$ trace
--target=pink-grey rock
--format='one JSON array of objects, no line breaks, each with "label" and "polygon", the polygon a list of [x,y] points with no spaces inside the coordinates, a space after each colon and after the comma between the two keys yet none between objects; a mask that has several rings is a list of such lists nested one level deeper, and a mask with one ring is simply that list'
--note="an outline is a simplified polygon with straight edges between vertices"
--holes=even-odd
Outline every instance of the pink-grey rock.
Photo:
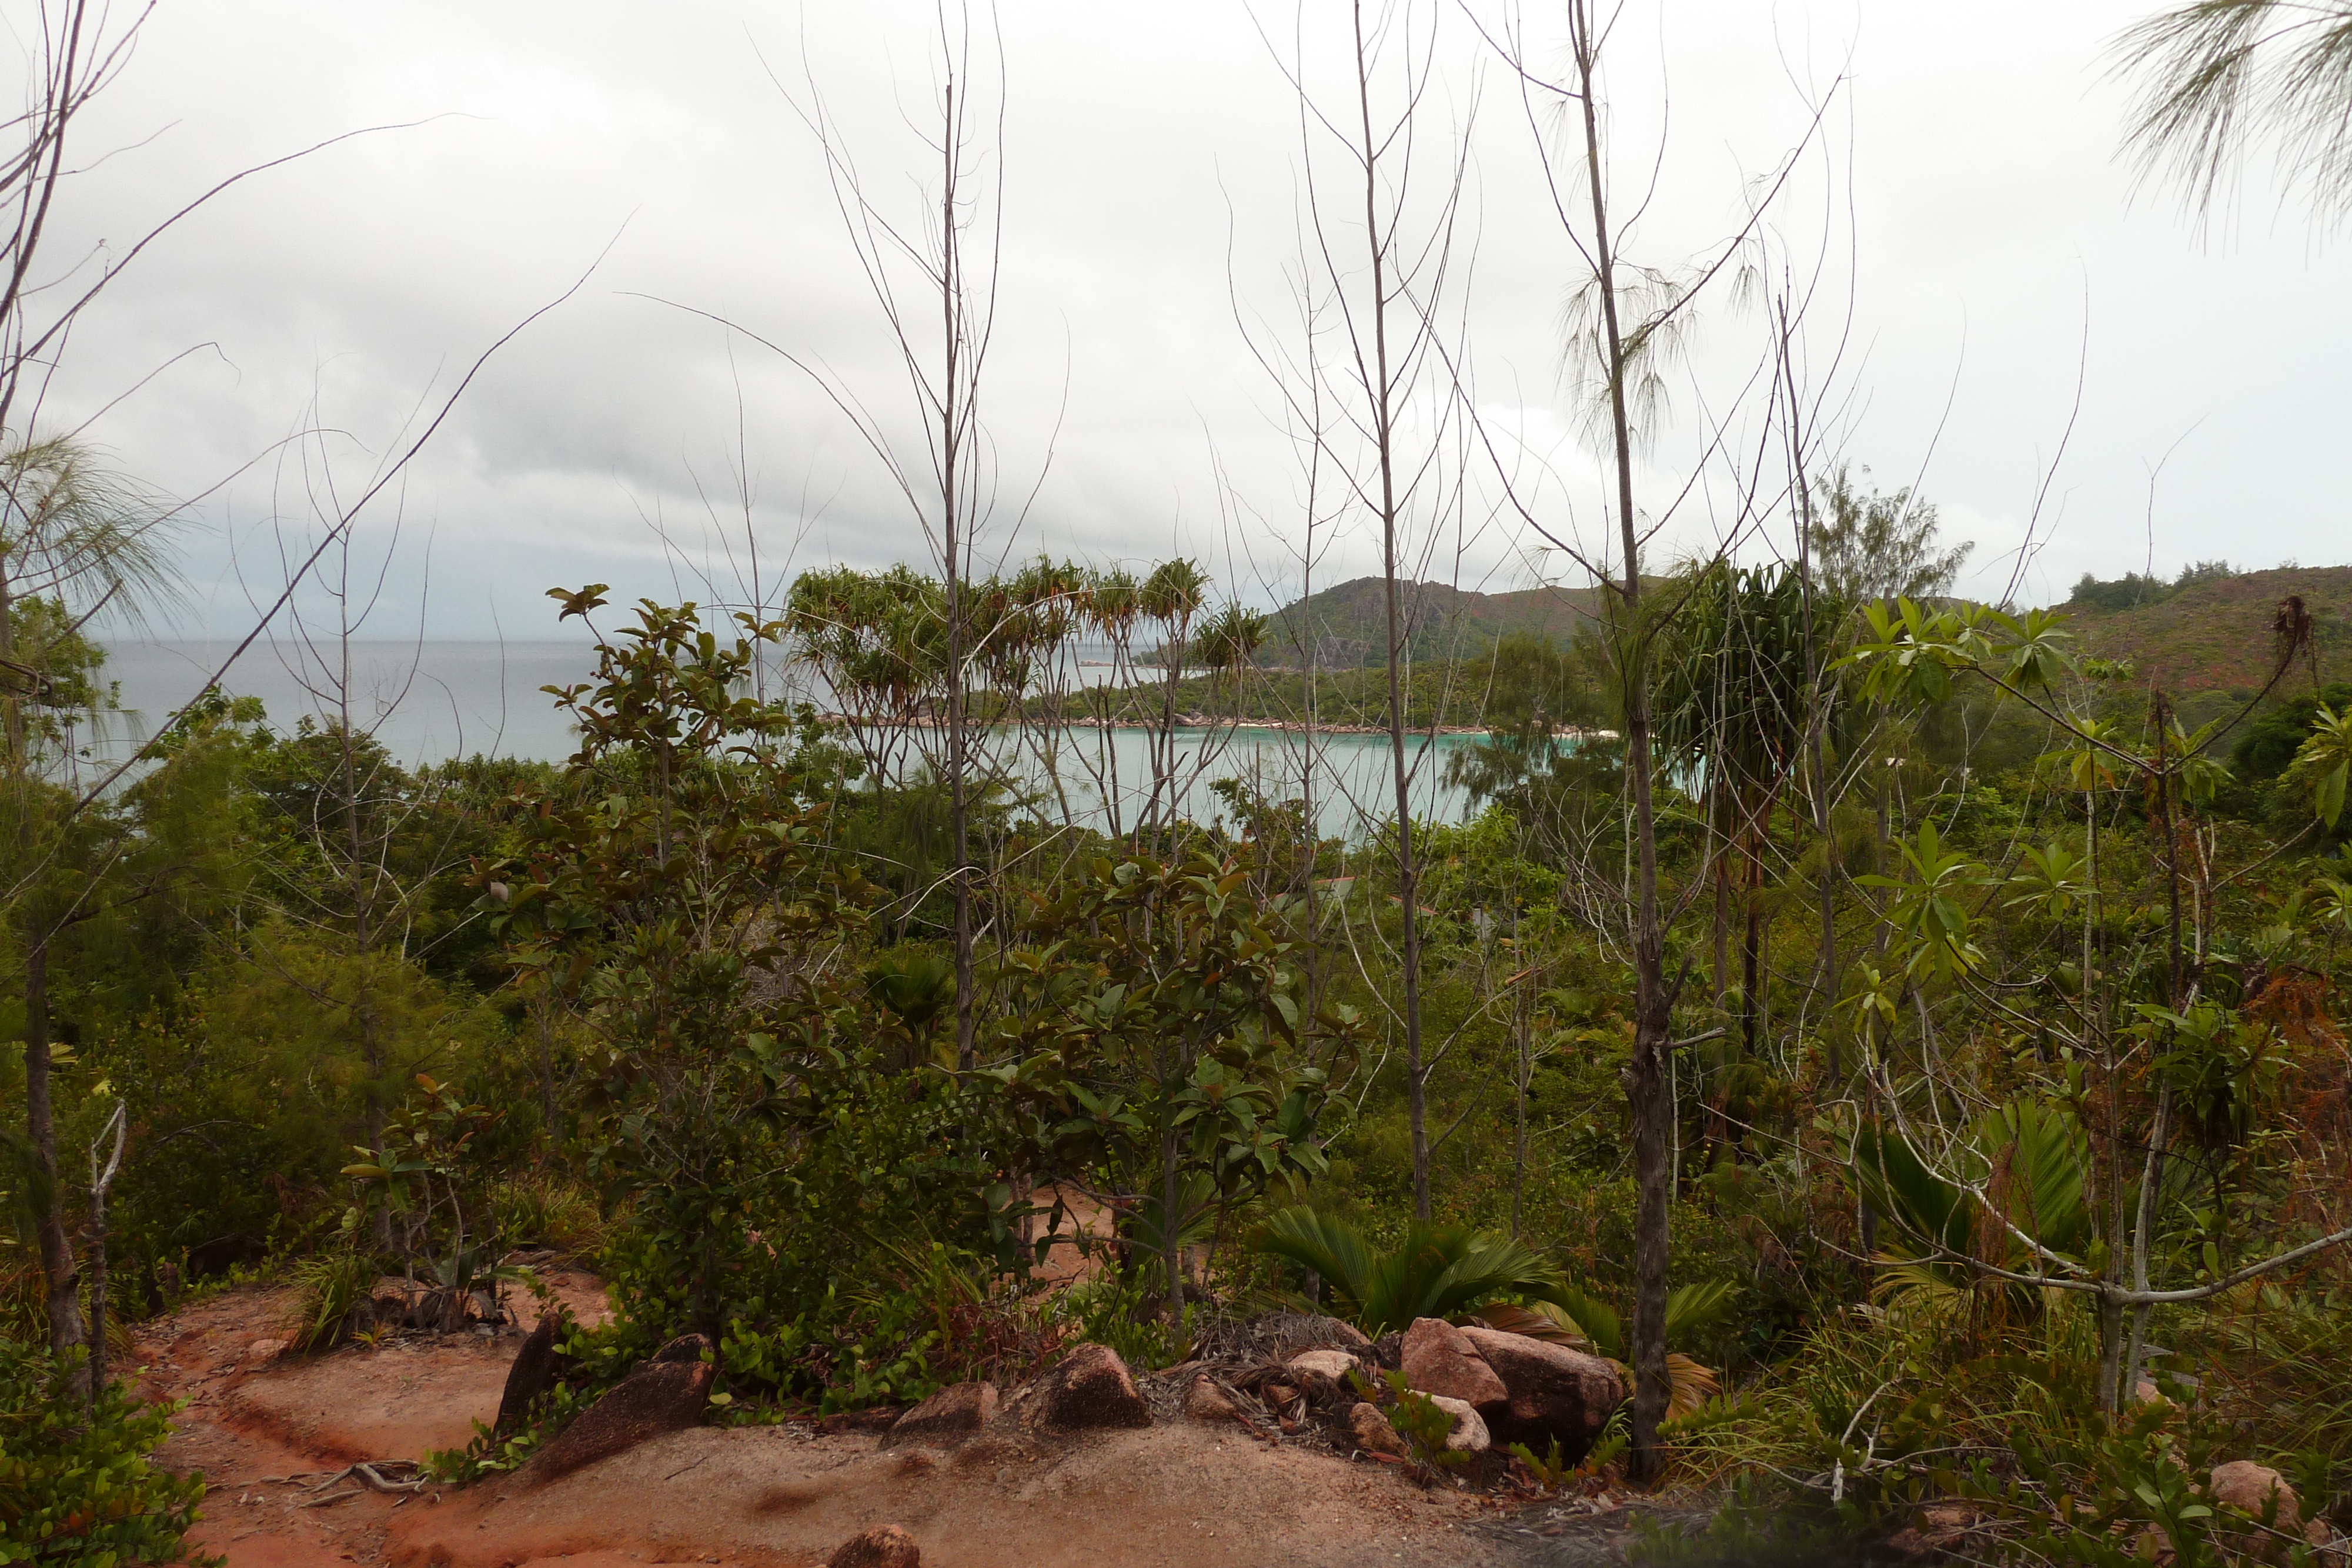
[{"label": "pink-grey rock", "polygon": [[2243,1459],[2222,1462],[2212,1469],[2208,1491],[2212,1501],[2238,1509],[2260,1520],[2274,1496],[2277,1513],[2272,1522],[2279,1529],[2294,1531],[2301,1523],[2299,1496],[2275,1469]]},{"label": "pink-grey rock", "polygon": [[1370,1402],[1360,1402],[1351,1408],[1349,1418],[1349,1428],[1357,1448],[1366,1452],[1402,1458],[1409,1457],[1407,1446],[1383,1411]]},{"label": "pink-grey rock", "polygon": [[1360,1364],[1356,1356],[1348,1351],[1334,1349],[1321,1349],[1303,1352],[1289,1358],[1286,1364],[1290,1368],[1316,1373],[1339,1383],[1345,1383],[1349,1376],[1360,1370]]},{"label": "pink-grey rock", "polygon": [[1204,1375],[1195,1376],[1187,1391],[1186,1412],[1194,1418],[1210,1422],[1232,1420],[1239,1415],[1239,1406],[1210,1378]]},{"label": "pink-grey rock", "polygon": [[1601,1358],[1528,1336],[1474,1325],[1460,1331],[1504,1385],[1507,1397],[1478,1407],[1496,1442],[1521,1442],[1540,1452],[1556,1439],[1568,1458],[1580,1458],[1599,1436],[1611,1414],[1628,1396],[1617,1369]]},{"label": "pink-grey rock", "polygon": [[1150,1416],[1122,1359],[1108,1346],[1087,1342],[1076,1346],[1038,1382],[1031,1406],[1033,1422],[1045,1429],[1072,1430],[1105,1427],[1143,1427],[1150,1425]]},{"label": "pink-grey rock", "polygon": [[897,1524],[884,1524],[868,1529],[845,1542],[826,1559],[826,1568],[920,1568],[920,1552],[911,1534]]},{"label": "pink-grey rock", "polygon": [[642,1364],[583,1412],[529,1460],[518,1479],[530,1486],[558,1478],[625,1451],[656,1437],[698,1425],[704,1417],[717,1369],[703,1361],[657,1360]]},{"label": "pink-grey rock", "polygon": [[981,1381],[961,1383],[943,1388],[898,1417],[887,1430],[883,1446],[957,1439],[977,1431],[994,1416],[1000,1398],[994,1385]]},{"label": "pink-grey rock", "polygon": [[1450,1450],[1473,1454],[1485,1451],[1491,1447],[1492,1437],[1486,1424],[1475,1407],[1466,1401],[1442,1395],[1430,1395],[1431,1402],[1454,1418],[1454,1425],[1448,1433],[1445,1447]]},{"label": "pink-grey rock", "polygon": [[561,1310],[545,1312],[531,1334],[527,1337],[510,1366],[492,1429],[503,1433],[513,1433],[526,1424],[534,1406],[557,1385],[569,1365],[558,1345],[567,1323]]},{"label": "pink-grey rock", "polygon": [[1463,1330],[1436,1318],[1416,1319],[1404,1334],[1401,1351],[1402,1368],[1411,1387],[1428,1395],[1460,1399],[1475,1407],[1503,1404],[1508,1397],[1507,1388]]}]

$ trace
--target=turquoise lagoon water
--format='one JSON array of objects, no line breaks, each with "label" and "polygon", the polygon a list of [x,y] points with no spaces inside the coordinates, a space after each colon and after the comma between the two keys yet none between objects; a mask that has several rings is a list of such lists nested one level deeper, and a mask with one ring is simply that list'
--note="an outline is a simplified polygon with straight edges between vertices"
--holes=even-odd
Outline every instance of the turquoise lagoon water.
[{"label": "turquoise lagoon water", "polygon": [[[302,715],[331,716],[347,690],[352,723],[373,730],[394,757],[415,766],[475,754],[551,760],[569,756],[577,744],[572,725],[541,687],[584,682],[593,672],[593,650],[577,642],[354,642],[348,678],[295,653],[259,643],[232,666],[221,684],[231,695],[260,698],[274,727],[289,731]],[[1053,764],[1008,733],[987,737],[1010,773],[1043,799],[1045,812],[1102,827],[1111,820],[1106,800],[1118,802],[1120,821],[1131,822],[1149,791],[1149,733],[1123,728],[1068,732]],[[1176,731],[1174,760],[1179,813],[1206,822],[1227,813],[1210,786],[1221,779],[1244,778],[1276,798],[1297,798],[1308,762],[1309,737],[1299,733],[1244,727]],[[113,643],[107,666],[125,710],[93,747],[99,757],[121,756],[197,694],[228,654],[230,646],[192,640]],[[1311,737],[1318,831],[1351,837],[1370,820],[1392,814],[1395,792],[1385,736],[1325,733]],[[1415,737],[1410,789],[1417,818],[1459,821],[1468,804],[1464,793],[1443,785],[1444,757],[1478,737]],[[793,671],[768,671],[775,689],[820,695],[794,684]]]}]

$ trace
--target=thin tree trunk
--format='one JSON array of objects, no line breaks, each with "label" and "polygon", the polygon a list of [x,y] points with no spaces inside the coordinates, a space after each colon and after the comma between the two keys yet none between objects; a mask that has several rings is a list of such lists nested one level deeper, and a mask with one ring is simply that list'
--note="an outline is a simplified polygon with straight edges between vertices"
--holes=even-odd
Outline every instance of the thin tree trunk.
[{"label": "thin tree trunk", "polygon": [[1380,184],[1370,116],[1369,57],[1361,0],[1353,8],[1362,148],[1373,340],[1372,432],[1379,463],[1386,664],[1385,677],[1396,818],[1396,871],[1402,910],[1402,1003],[1405,1038],[1414,1213],[1423,1221],[1433,1216],[1421,998],[1421,935],[1418,923],[1418,880],[1412,821],[1402,676],[1403,632],[1399,587],[1399,510],[1395,469],[1395,421],[1387,337],[1388,258],[1377,206]]},{"label": "thin tree trunk", "polygon": [[[1711,878],[1713,883],[1712,963],[1713,998],[1718,1010],[1727,1004],[1729,987],[1730,872],[1729,846],[1727,841],[1716,845]],[[1713,815],[1721,817],[1719,810]]]},{"label": "thin tree trunk", "polygon": [[1514,1163],[1509,1230],[1514,1239],[1519,1238],[1528,1154],[1528,1100],[1532,1071],[1531,1008],[1531,981],[1524,982],[1515,1012],[1516,1059],[1514,1078],[1515,1096]]},{"label": "thin tree trunk", "polygon": [[1750,824],[1746,839],[1744,858],[1745,885],[1742,891],[1741,1005],[1741,1036],[1744,1053],[1752,1060],[1759,1052],[1762,997],[1761,906],[1762,895],[1762,860],[1755,837],[1761,831]]},{"label": "thin tree trunk", "polygon": [[1660,904],[1647,661],[1647,628],[1643,624],[1639,528],[1634,509],[1633,457],[1625,382],[1629,356],[1619,317],[1613,241],[1606,205],[1596,80],[1600,43],[1585,0],[1577,0],[1569,9],[1593,225],[1593,258],[1604,333],[1611,432],[1623,579],[1620,589],[1624,618],[1620,635],[1626,779],[1632,799],[1635,869],[1633,955],[1635,975],[1634,1040],[1625,1078],[1633,1122],[1637,1192],[1635,1223],[1635,1301],[1632,1337],[1635,1378],[1631,1426],[1633,1469],[1643,1480],[1656,1477],[1664,1461],[1657,1433],[1670,1396],[1664,1329],[1671,1192],[1670,997],[1664,971],[1664,927]]},{"label": "thin tree trunk", "polygon": [[[1835,898],[1841,867],[1832,825],[1826,739],[1832,701],[1823,682],[1821,656],[1822,637],[1811,549],[1814,526],[1811,488],[1806,471],[1806,447],[1795,381],[1790,329],[1785,300],[1779,308],[1781,374],[1790,412],[1790,469],[1797,504],[1797,556],[1801,592],[1809,711],[1806,716],[1805,743],[1811,823],[1823,857],[1819,883],[1818,991],[1825,1012],[1837,999],[1840,981],[1835,927]],[[1828,1081],[1835,1088],[1843,1079],[1839,1040],[1826,1027]]]},{"label": "thin tree trunk", "polygon": [[2185,1004],[2187,968],[2184,948],[2179,845],[2175,806],[2176,775],[2168,757],[2168,730],[2173,710],[2168,701],[2159,693],[2154,702],[2153,725],[2156,731],[2155,761],[2160,830],[2165,844],[2165,872],[2168,899],[2168,1006],[2177,1010]]},{"label": "thin tree trunk", "polygon": [[[1891,839],[1891,812],[1887,759],[1877,754],[1874,744],[1874,753],[1869,759],[1870,769],[1875,780],[1875,871],[1883,875],[1887,869]],[[1878,955],[1884,956],[1893,930],[1892,922],[1881,917],[1876,921]],[[1883,915],[1885,904],[1883,895],[1879,906]]]},{"label": "thin tree trunk", "polygon": [[27,1130],[34,1159],[37,1243],[45,1278],[49,1345],[62,1362],[72,1348],[86,1343],[86,1329],[79,1307],[79,1270],[64,1218],[64,1196],[59,1183],[57,1133],[52,1094],[50,1021],[46,987],[47,943],[37,942],[26,956],[25,976],[26,1099]]},{"label": "thin tree trunk", "polygon": [[1176,813],[1176,692],[1189,658],[1190,616],[1171,611],[1170,632],[1161,648],[1163,669],[1161,713],[1158,733],[1151,740],[1153,782],[1146,811],[1139,821],[1139,850],[1146,827],[1157,830],[1160,842],[1167,842],[1168,835],[1160,824],[1172,821]]},{"label": "thin tree trunk", "polygon": [[1171,1333],[1181,1336],[1183,1323],[1183,1288],[1180,1238],[1181,1228],[1178,1219],[1179,1174],[1177,1132],[1172,1120],[1174,1085],[1165,1084],[1162,1091],[1160,1136],[1162,1202],[1161,1228],[1162,1257],[1166,1279],[1169,1322]]},{"label": "thin tree trunk", "polygon": [[2103,1291],[2098,1299],[2097,1325],[2101,1353],[2098,1388],[2098,1398],[2103,1411],[2112,1414],[2119,1410],[2118,1389],[2124,1337],[2124,1306],[2119,1300]]},{"label": "thin tree trunk", "polygon": [[537,1027],[542,1099],[543,1139],[542,1165],[551,1164],[561,1135],[554,1085],[551,1039],[551,996],[542,995],[539,1001]]},{"label": "thin tree trunk", "polygon": [[957,1060],[960,1071],[971,1071],[976,1061],[974,935],[969,856],[968,754],[964,697],[965,615],[961,551],[969,545],[960,528],[959,466],[962,455],[961,421],[965,408],[960,396],[961,278],[956,204],[961,142],[951,81],[945,91],[944,180],[941,206],[941,292],[945,365],[941,455],[942,538],[947,600],[947,695],[949,730]]},{"label": "thin tree trunk", "polygon": [[89,1263],[89,1314],[87,1332],[89,1348],[87,1375],[89,1397],[93,1407],[103,1393],[109,1379],[106,1342],[108,1301],[108,1235],[103,1191],[92,1191],[88,1239]]},{"label": "thin tree trunk", "polygon": [[[107,1326],[109,1273],[107,1202],[110,1186],[119,1170],[126,1132],[126,1103],[120,1102],[91,1149],[91,1179],[89,1242],[90,1282],[90,1313],[87,1333],[89,1344],[89,1376],[90,1402],[94,1409],[109,1383]],[[114,1145],[110,1157],[101,1165],[99,1151],[111,1134]]]},{"label": "thin tree trunk", "polygon": [[[2168,1083],[2161,1090],[2139,1190],[2132,1246],[2133,1290],[2143,1292],[2149,1290],[2149,1257],[2157,1199],[2159,1193],[2170,1131],[2172,1089]],[[2134,1306],[2128,1342],[2118,1376],[2116,1410],[2136,1397],[2151,1306],[2144,1301]]]}]

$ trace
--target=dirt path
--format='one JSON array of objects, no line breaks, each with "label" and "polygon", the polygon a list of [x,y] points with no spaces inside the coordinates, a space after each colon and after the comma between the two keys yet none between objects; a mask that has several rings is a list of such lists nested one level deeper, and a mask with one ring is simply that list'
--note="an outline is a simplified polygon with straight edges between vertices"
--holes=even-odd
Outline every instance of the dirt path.
[{"label": "dirt path", "polygon": [[[494,1411],[518,1335],[416,1335],[307,1358],[257,1359],[253,1342],[275,1336],[290,1303],[283,1291],[249,1290],[213,1299],[146,1326],[139,1340],[151,1391],[192,1401],[160,1458],[172,1469],[204,1469],[210,1488],[195,1542],[239,1568],[355,1563],[457,1568],[621,1568],[646,1563],[819,1565],[837,1543],[875,1523],[896,1522],[913,1533],[929,1568],[1121,1568],[1165,1564],[1191,1568],[1337,1568],[1370,1563],[1488,1565],[1521,1562],[1536,1542],[1467,1494],[1418,1489],[1391,1471],[1299,1442],[1273,1448],[1234,1427],[1184,1420],[1043,1447],[984,1436],[959,1450],[882,1449],[873,1436],[820,1433],[807,1424],[678,1432],[535,1490],[508,1479],[398,1500],[345,1486],[309,1490],[354,1458],[420,1458],[425,1448],[460,1447]],[[559,1281],[577,1310],[601,1310],[596,1281],[579,1274]]]}]

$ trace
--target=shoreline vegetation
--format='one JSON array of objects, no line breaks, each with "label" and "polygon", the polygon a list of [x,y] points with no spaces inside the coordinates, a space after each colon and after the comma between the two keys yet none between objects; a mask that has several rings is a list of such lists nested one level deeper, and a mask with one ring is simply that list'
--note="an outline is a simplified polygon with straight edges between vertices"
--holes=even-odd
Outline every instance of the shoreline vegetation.
[{"label": "shoreline vegetation", "polygon": [[[1175,714],[1168,727],[1181,730],[1228,729],[1291,734],[1340,735],[1386,737],[1390,732],[1387,726],[1375,723],[1309,723],[1297,720],[1235,717],[1195,712]],[[901,729],[944,728],[945,716],[930,713],[906,716],[870,717],[822,709],[814,711],[816,722],[830,728],[856,725]],[[1152,727],[1147,718],[1102,718],[1092,715],[1058,719],[1055,727],[1076,730],[1147,729]],[[1409,725],[1409,734],[1457,737],[1489,737],[1498,732],[1488,725]],[[1555,743],[1617,738],[1616,730],[1569,727],[1553,732]],[[983,716],[976,714],[972,722],[986,727],[1014,727],[1018,721],[1013,716]]]}]

